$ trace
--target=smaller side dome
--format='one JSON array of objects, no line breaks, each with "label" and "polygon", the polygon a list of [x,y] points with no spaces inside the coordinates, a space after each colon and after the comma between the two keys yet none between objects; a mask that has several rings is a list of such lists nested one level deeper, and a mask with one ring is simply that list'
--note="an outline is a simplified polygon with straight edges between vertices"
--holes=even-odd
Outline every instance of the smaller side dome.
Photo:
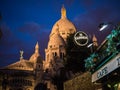
[{"label": "smaller side dome", "polygon": [[29,60],[31,61],[29,62],[36,63],[41,62],[41,58],[42,59],[39,53],[39,46],[38,41],[35,47],[35,51],[33,55],[31,56]]},{"label": "smaller side dome", "polygon": [[48,43],[48,48],[52,48],[58,46],[65,46],[65,44],[64,39],[60,36],[58,31],[56,30],[57,33],[56,33],[50,37],[50,39]]},{"label": "smaller side dome", "polygon": [[30,59],[30,62],[35,63],[37,62],[37,58],[41,56],[40,55],[35,53],[30,57],[29,61]]},{"label": "smaller side dome", "polygon": [[93,35],[92,41],[95,42],[97,42],[97,39],[95,35]]},{"label": "smaller side dome", "polygon": [[97,39],[95,35],[93,35],[92,42],[93,40],[93,45],[96,46],[98,46]]}]

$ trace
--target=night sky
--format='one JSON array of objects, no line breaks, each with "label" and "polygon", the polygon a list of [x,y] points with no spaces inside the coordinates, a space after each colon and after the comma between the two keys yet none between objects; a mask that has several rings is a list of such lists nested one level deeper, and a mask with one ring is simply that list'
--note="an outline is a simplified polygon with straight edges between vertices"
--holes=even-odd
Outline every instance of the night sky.
[{"label": "night sky", "polygon": [[78,31],[82,31],[86,32],[89,36],[90,38],[94,33],[98,39],[98,42],[101,43],[104,38],[110,33],[110,30],[106,31],[99,32],[98,29],[98,25],[103,22],[112,22],[115,24],[120,24],[120,0],[0,0],[0,12],[2,16],[2,20],[0,20],[0,25],[3,35],[1,39],[0,40],[0,67],[5,66],[7,65],[18,61],[20,57],[19,51],[22,50],[24,51],[24,59],[29,59],[30,57],[34,52],[34,48],[38,40],[40,48],[40,53],[44,60],[44,50],[47,46],[47,43],[49,39],[49,35],[53,25],[54,25],[56,21],[60,19],[61,15],[61,8],[64,3],[64,5],[67,11],[67,18],[72,22],[73,22],[76,27]]}]

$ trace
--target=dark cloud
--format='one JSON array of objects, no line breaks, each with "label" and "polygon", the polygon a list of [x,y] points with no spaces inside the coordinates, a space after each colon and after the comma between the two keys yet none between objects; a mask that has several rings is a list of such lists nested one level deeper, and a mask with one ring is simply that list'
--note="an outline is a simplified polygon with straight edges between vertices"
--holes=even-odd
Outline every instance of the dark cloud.
[{"label": "dark cloud", "polygon": [[38,24],[34,22],[28,22],[26,23],[18,29],[22,32],[32,33],[37,31],[41,29],[42,27]]},{"label": "dark cloud", "polygon": [[20,32],[29,34],[35,38],[38,38],[41,34],[43,37],[43,34],[48,33],[49,29],[48,31],[44,26],[43,24],[43,26],[38,24],[34,22],[27,22],[29,23],[25,23],[23,26],[22,25],[19,29]]},{"label": "dark cloud", "polygon": [[65,5],[70,6],[74,3],[74,0],[66,0],[64,1]]},{"label": "dark cloud", "polygon": [[[100,38],[104,38],[108,32],[109,31],[99,32],[98,31],[98,25],[102,22],[112,22],[116,24],[116,23],[120,22],[120,11],[119,13],[120,7],[120,0],[68,0],[60,1],[62,0],[55,1],[57,0],[49,1],[44,1],[39,0],[38,2],[30,1],[16,1],[12,4],[11,1],[2,1],[0,6],[2,11],[2,18],[5,22],[5,23],[1,25],[2,37],[0,40],[0,62],[2,62],[0,65],[6,65],[10,63],[15,62],[19,60],[19,52],[20,50],[24,50],[24,58],[29,60],[30,56],[34,53],[34,48],[36,44],[37,40],[39,42],[41,55],[44,57],[44,50],[47,46],[48,41],[50,32],[53,24],[59,19],[60,15],[60,9],[63,3],[64,4],[65,4],[66,9],[69,13],[70,10],[69,16],[74,17],[75,17],[73,21],[77,27],[78,30],[82,30],[88,33],[91,38],[92,34],[96,34],[99,39],[99,36],[101,41],[103,40]],[[76,15],[76,17],[74,16],[72,15]],[[103,35],[104,32],[104,37]]]},{"label": "dark cloud", "polygon": [[0,27],[0,40],[2,36],[2,32]]},{"label": "dark cloud", "polygon": [[[2,65],[6,65],[4,64],[8,65],[7,64],[12,62],[12,61],[16,59],[14,58],[18,59],[18,55],[16,55],[18,51],[17,45],[18,45],[23,42],[18,39],[20,38],[17,38],[15,34],[11,31],[9,27],[8,27],[5,23],[1,25],[1,30],[3,34],[3,35],[0,41],[0,60],[2,63]],[[6,63],[7,62],[9,63]]]},{"label": "dark cloud", "polygon": [[1,58],[0,59],[1,65],[0,63],[0,68],[4,66],[6,66],[17,61],[19,61],[19,54],[18,53],[14,54],[16,53],[7,53],[9,54],[4,53],[0,53]]},{"label": "dark cloud", "polygon": [[43,24],[43,26],[42,26],[34,22],[30,23],[32,22],[28,23],[24,24],[25,25],[21,27],[20,26],[19,31],[25,34],[28,34],[34,38],[33,42],[34,41],[35,42],[34,47],[36,43],[38,40],[40,47],[40,52],[43,58],[44,56],[44,50],[47,46],[48,38],[49,38],[49,34],[50,32],[49,31],[51,30],[46,29]]},{"label": "dark cloud", "polygon": [[75,2],[79,4],[79,5],[83,7],[87,7],[87,8],[91,6],[95,3],[95,0],[64,0],[65,5],[69,6],[69,7],[73,5]]},{"label": "dark cloud", "polygon": [[24,51],[24,57],[25,59],[29,59],[30,57],[34,52],[34,48],[36,44],[37,40],[39,42],[40,48],[40,52],[43,58],[44,58],[44,50],[47,46],[46,47],[48,40],[49,32],[44,28],[39,25],[40,24],[34,23],[28,23],[24,25],[13,32],[6,24],[2,24],[1,27],[2,33],[3,31],[3,36],[0,41],[0,54],[1,58],[0,59],[2,63],[3,67],[4,65],[8,65],[8,63],[5,63],[9,60],[8,59],[12,62],[9,62],[9,64],[15,62],[19,60],[19,51],[22,50]]},{"label": "dark cloud", "polygon": [[106,7],[103,3],[103,7],[102,5],[96,8],[90,9],[84,13],[79,15],[74,18],[74,22],[78,30],[82,30],[90,34],[96,34],[98,38],[102,36],[102,39],[98,39],[100,40],[100,42],[104,39],[107,34],[108,36],[108,32],[109,34],[111,30],[103,32],[105,33],[104,36],[102,32],[101,34],[98,30],[98,25],[103,22],[114,22],[112,23],[116,24],[120,22],[120,11],[119,13],[120,5],[118,8],[118,4],[114,5],[113,4],[114,8],[110,6],[112,5],[111,2],[108,6],[108,3]]},{"label": "dark cloud", "polygon": [[78,0],[80,1],[80,5],[83,7],[88,8],[94,5],[92,4],[95,4],[95,0]]},{"label": "dark cloud", "polygon": [[10,46],[12,44],[13,46],[13,41],[15,40],[15,36],[7,25],[5,23],[1,25],[1,30],[3,34],[2,39],[1,37],[0,43],[2,46],[5,45]]}]

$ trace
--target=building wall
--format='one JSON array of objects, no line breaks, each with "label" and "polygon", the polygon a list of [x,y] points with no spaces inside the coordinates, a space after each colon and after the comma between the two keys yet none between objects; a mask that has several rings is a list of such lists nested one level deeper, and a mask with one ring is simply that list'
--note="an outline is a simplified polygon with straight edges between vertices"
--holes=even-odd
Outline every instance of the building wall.
[{"label": "building wall", "polygon": [[81,74],[75,77],[70,80],[66,81],[64,84],[64,90],[98,90],[94,88],[96,87],[95,86],[91,81],[91,74],[89,72],[85,72],[87,73],[83,73],[81,76]]}]

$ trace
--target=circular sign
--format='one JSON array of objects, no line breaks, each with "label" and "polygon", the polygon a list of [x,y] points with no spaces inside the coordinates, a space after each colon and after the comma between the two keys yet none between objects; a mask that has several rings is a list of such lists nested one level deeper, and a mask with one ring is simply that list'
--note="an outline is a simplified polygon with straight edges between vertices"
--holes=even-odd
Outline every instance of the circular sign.
[{"label": "circular sign", "polygon": [[74,36],[74,41],[75,41],[77,45],[81,46],[85,46],[88,42],[88,35],[85,33],[81,31],[77,32]]}]

